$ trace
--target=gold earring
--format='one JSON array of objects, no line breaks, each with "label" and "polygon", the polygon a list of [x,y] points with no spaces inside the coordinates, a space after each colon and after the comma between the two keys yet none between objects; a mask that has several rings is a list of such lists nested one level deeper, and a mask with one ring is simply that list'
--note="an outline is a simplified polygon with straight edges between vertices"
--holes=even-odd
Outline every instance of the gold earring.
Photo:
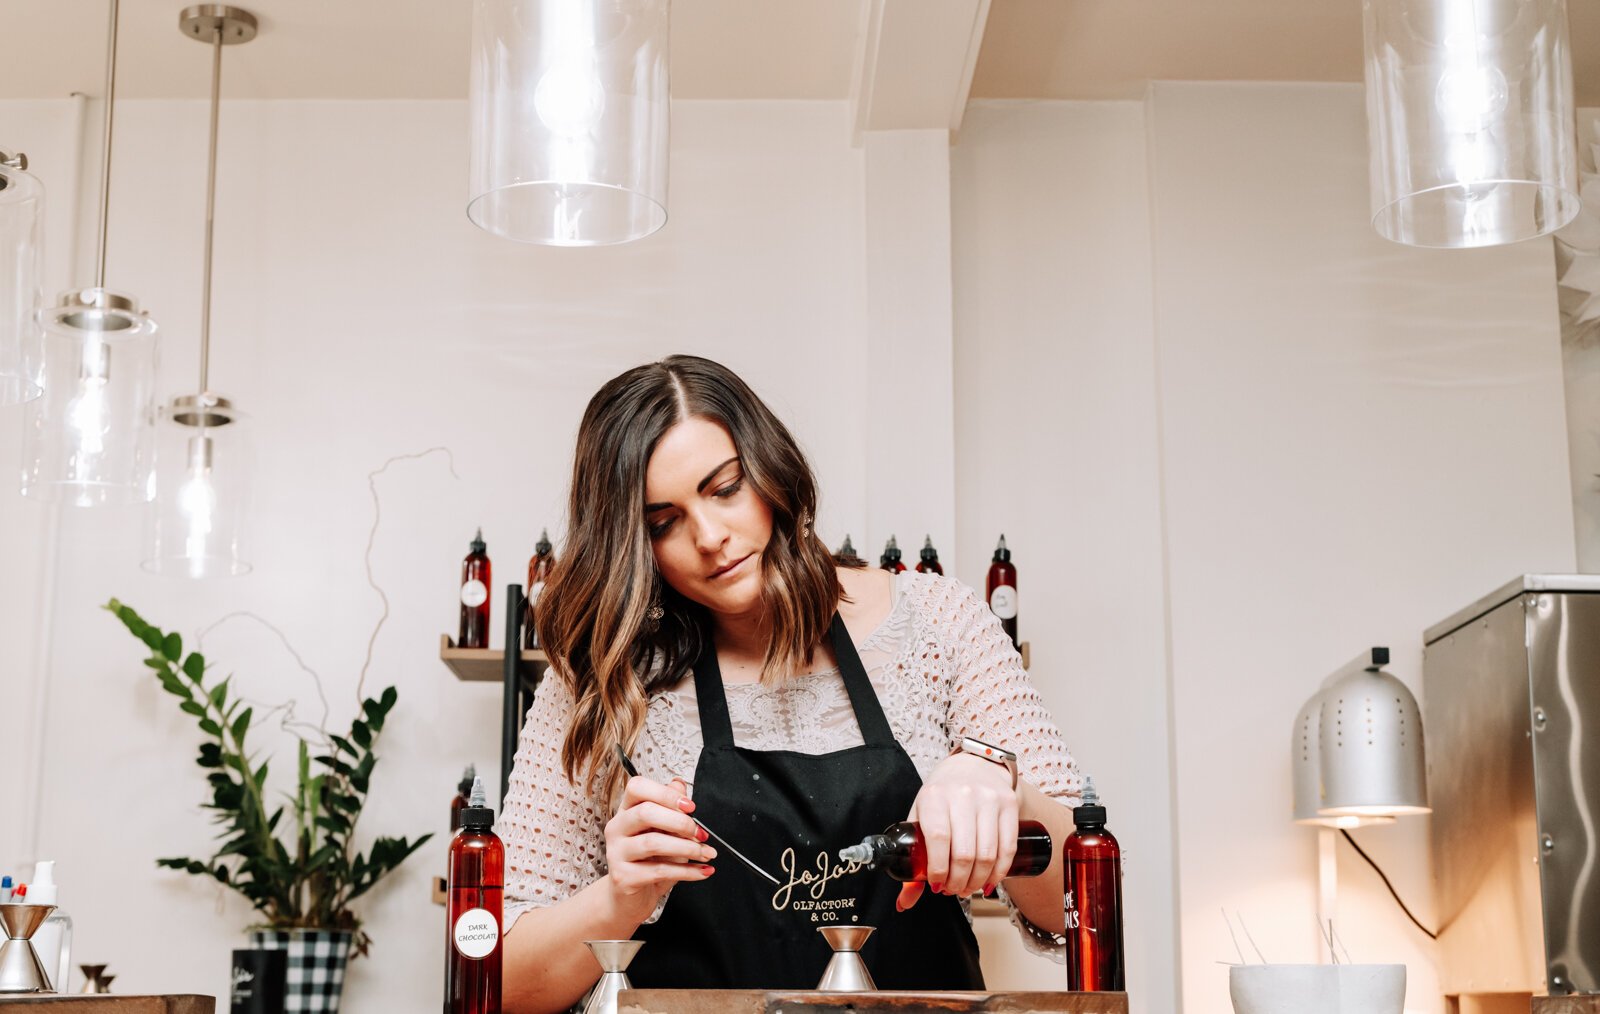
[{"label": "gold earring", "polygon": [[812,520],[811,513],[807,510],[802,510],[799,519],[799,524],[800,536],[802,539],[809,538],[811,534],[810,528]]}]

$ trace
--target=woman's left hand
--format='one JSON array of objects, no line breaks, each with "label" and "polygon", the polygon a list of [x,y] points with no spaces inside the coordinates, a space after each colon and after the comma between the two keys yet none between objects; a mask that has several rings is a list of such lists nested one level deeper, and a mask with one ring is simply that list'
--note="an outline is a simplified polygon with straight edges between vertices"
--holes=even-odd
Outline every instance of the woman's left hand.
[{"label": "woman's left hand", "polygon": [[[1003,879],[1014,859],[1019,818],[1018,793],[1012,788],[1010,774],[1004,767],[971,754],[957,753],[942,761],[925,781],[906,819],[919,823],[927,851],[927,886],[935,892],[960,897],[990,890]],[[924,889],[922,882],[905,883],[897,899],[897,909],[902,911],[914,905]]]}]

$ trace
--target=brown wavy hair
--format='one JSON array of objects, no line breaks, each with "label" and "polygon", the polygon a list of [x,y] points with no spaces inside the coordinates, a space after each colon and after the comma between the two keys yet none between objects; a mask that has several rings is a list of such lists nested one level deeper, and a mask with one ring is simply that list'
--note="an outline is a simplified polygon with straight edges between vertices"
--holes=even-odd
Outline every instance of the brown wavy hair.
[{"label": "brown wavy hair", "polygon": [[[547,581],[537,616],[538,635],[559,678],[567,679],[577,703],[561,749],[562,769],[569,780],[615,800],[623,781],[614,748],[630,750],[644,724],[649,694],[679,682],[712,641],[710,612],[674,591],[658,574],[644,512],[646,467],[661,437],[676,423],[695,416],[721,423],[731,435],[747,483],[772,511],[772,536],[761,556],[762,602],[772,633],[759,678],[768,684],[810,662],[843,595],[830,552],[814,532],[801,536],[801,516],[816,517],[817,495],[814,473],[790,432],[744,382],[726,367],[702,357],[677,355],[629,370],[606,383],[588,403],[578,433],[568,511],[568,538]],[[665,615],[651,624],[645,614],[657,600]]]}]

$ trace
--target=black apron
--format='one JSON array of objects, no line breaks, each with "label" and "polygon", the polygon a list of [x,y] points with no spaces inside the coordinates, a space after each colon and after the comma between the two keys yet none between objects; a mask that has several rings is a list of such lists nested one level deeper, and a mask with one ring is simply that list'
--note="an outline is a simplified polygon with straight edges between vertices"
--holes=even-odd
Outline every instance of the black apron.
[{"label": "black apron", "polygon": [[633,938],[647,942],[626,971],[632,984],[640,988],[814,989],[833,953],[817,928],[829,925],[863,925],[877,927],[862,949],[864,962],[880,990],[982,990],[976,940],[956,898],[927,892],[905,913],[894,911],[900,884],[883,873],[839,861],[837,851],[906,817],[922,782],[911,760],[896,741],[842,620],[835,615],[828,634],[865,744],[821,755],[736,748],[714,646],[709,644],[694,670],[703,744],[694,779],[695,816],[781,882],[776,887],[717,844],[716,872],[705,882],[677,884],[657,923],[641,926]]}]

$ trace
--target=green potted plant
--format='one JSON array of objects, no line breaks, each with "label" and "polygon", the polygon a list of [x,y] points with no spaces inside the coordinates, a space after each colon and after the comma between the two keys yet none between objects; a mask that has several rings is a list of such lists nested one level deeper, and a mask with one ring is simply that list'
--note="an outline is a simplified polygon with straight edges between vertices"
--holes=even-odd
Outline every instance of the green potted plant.
[{"label": "green potted plant", "polygon": [[212,794],[205,807],[213,811],[221,843],[208,860],[179,857],[157,859],[157,865],[213,879],[242,894],[263,919],[251,934],[255,947],[287,950],[286,1010],[333,1014],[337,1011],[346,961],[366,953],[371,943],[351,905],[430,838],[377,837],[365,853],[355,850],[354,831],[365,804],[376,757],[372,749],[398,694],[393,686],[365,702],[346,736],[321,731],[323,741],[314,743],[299,735],[296,784],[285,805],[271,806],[267,791],[268,761],[253,754],[247,745],[254,710],[231,692],[229,678],[207,681],[207,663],[199,652],[184,653],[180,634],[164,632],[144,621],[134,610],[114,598],[105,606],[150,650],[145,663],[203,733],[196,763],[206,771]]}]

